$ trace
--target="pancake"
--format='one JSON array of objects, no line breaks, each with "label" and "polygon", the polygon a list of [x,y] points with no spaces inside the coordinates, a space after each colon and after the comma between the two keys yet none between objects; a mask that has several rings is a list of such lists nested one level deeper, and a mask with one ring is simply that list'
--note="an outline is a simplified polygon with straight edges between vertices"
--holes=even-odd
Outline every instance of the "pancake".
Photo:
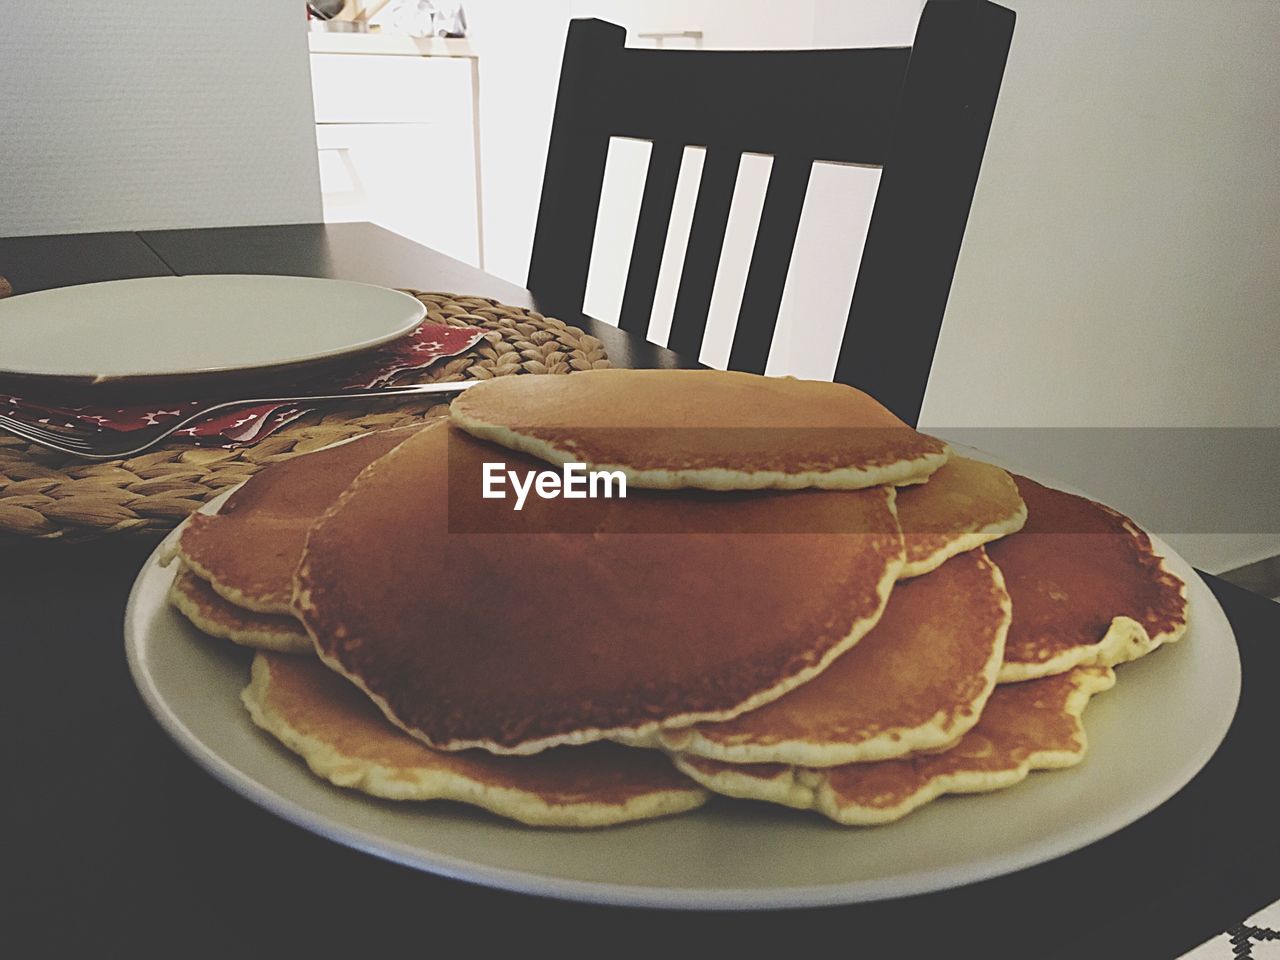
[{"label": "pancake", "polygon": [[1000,572],[980,548],[951,559],[931,574],[896,586],[881,621],[853,649],[839,657],[826,671],[777,700],[723,723],[700,725],[661,733],[661,745],[668,750],[735,763],[779,763],[813,767],[827,767],[899,757],[912,752],[947,747],[977,723],[1000,669],[1011,609]]},{"label": "pancake", "polygon": [[1179,639],[1187,627],[1186,584],[1165,567],[1146,533],[1121,514],[1103,504],[1047,487],[1019,475],[1015,479],[1030,515],[1021,532],[988,545],[988,552],[1002,571],[1015,608],[999,682],[1015,682],[1064,672],[1080,664],[1116,665],[1143,656],[1165,643]]},{"label": "pancake", "polygon": [[[618,736],[645,737],[662,728],[728,718],[760,706],[817,675],[877,623],[902,563],[903,549],[889,487],[850,492],[821,491],[736,493],[630,491],[626,499],[530,499],[519,513],[506,501],[480,498],[481,472],[496,449],[444,424],[429,426],[367,469],[312,530],[296,577],[295,608],[326,663],[364,688],[394,722],[427,744],[447,751],[479,747],[500,753],[527,753]],[[540,462],[503,450],[508,464],[538,471]]]},{"label": "pancake", "polygon": [[943,442],[916,432],[868,395],[845,385],[713,370],[607,370],[556,377],[512,377],[487,380],[452,402],[451,420],[469,433],[556,464],[579,461],[594,469],[623,470],[630,486],[665,489],[690,487],[714,490],[826,488],[851,489],[918,481],[946,463],[948,449]]},{"label": "pancake", "polygon": [[673,814],[696,808],[706,801],[706,792],[677,772],[662,754],[606,744],[550,751],[536,757],[496,757],[484,752],[446,753],[431,750],[391,726],[361,693],[315,660],[260,653],[254,659],[250,683],[241,696],[254,721],[303,758],[315,774],[335,784],[391,800],[451,800],[471,804],[532,826],[596,827]]},{"label": "pancake", "polygon": [[177,572],[169,592],[170,602],[201,631],[212,636],[231,640],[237,644],[261,650],[289,653],[313,654],[314,650],[308,635],[296,618],[286,615],[257,613],[235,606],[215,592],[209,583],[183,567]]},{"label": "pancake", "polygon": [[735,797],[764,800],[800,809],[812,809],[844,825],[872,825],[893,822],[943,794],[988,792],[1017,784],[1033,770],[1069,767],[1084,759],[1087,742],[1081,716],[1091,696],[1114,685],[1114,674],[1109,667],[1079,667],[1065,674],[995,689],[978,724],[953,747],[945,752],[817,770],[778,764],[736,765],[696,757],[676,756],[676,765],[693,779],[716,792]]},{"label": "pancake", "polygon": [[250,478],[231,495],[216,514],[193,514],[179,538],[177,550],[184,563],[234,605],[254,612],[289,615],[293,572],[300,557],[308,528],[369,463],[386,453],[420,429],[421,425],[365,434],[357,439],[278,462]]},{"label": "pancake", "polygon": [[907,560],[902,577],[920,576],[935,569],[949,558],[1020,530],[1026,522],[1027,511],[1012,477],[1000,467],[955,455],[923,484],[903,487],[898,493],[896,506],[906,545]]}]

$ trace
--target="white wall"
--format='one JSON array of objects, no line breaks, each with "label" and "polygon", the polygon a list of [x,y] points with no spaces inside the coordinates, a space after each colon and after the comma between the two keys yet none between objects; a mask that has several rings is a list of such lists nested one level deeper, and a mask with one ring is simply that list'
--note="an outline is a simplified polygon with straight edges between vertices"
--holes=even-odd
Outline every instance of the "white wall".
[{"label": "white wall", "polygon": [[925,421],[942,424],[1280,425],[1280,5],[1271,0],[1069,0],[1005,0],[1020,16],[924,410]]},{"label": "white wall", "polygon": [[526,278],[567,25],[571,15],[570,0],[466,0],[469,38],[480,59],[481,170],[484,194],[485,270],[523,286]]},{"label": "white wall", "polygon": [[5,3],[0,18],[0,236],[125,229],[168,228],[320,220],[321,210],[304,15],[298,0],[268,0],[230,13],[201,0],[131,0],[129,4]]}]

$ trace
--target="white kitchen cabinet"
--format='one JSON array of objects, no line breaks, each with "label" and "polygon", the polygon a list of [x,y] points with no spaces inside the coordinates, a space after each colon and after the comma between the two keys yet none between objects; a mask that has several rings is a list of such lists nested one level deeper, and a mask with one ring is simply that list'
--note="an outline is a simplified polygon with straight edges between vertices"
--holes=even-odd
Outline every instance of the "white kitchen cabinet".
[{"label": "white kitchen cabinet", "polygon": [[373,35],[312,35],[311,65],[324,218],[326,222],[369,221],[470,264],[483,267],[481,186],[478,159],[478,62],[464,43],[417,41]]}]

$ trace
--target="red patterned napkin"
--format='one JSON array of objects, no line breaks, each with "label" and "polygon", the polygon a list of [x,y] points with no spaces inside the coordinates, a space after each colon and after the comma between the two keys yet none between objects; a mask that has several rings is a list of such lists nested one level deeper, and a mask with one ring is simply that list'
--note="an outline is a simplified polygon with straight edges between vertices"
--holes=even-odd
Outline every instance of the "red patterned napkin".
[{"label": "red patterned napkin", "polygon": [[[363,389],[389,384],[405,372],[424,369],[440,359],[456,356],[476,346],[486,331],[471,327],[463,328],[424,323],[409,334],[360,358],[358,365],[348,374],[297,384],[297,393]],[[67,406],[28,397],[21,398],[0,393],[0,412],[29,422],[73,428],[92,427],[102,431],[126,432],[175,421],[207,405],[205,401],[189,400],[118,407],[100,406]],[[260,441],[307,412],[309,407],[266,405],[239,409],[209,417],[174,434],[192,439],[196,445],[232,448]]]}]

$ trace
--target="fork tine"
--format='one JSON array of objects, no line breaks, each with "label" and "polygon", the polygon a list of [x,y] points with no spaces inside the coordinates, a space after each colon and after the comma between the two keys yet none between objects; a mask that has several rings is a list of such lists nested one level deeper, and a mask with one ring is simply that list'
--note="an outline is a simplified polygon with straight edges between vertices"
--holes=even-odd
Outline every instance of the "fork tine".
[{"label": "fork tine", "polygon": [[87,460],[104,461],[131,457],[153,448],[184,428],[213,413],[241,406],[303,404],[403,395],[418,395],[426,393],[456,393],[466,389],[475,382],[439,382],[426,384],[404,385],[348,391],[330,394],[259,398],[249,398],[218,403],[162,426],[133,433],[112,434],[108,431],[86,435],[57,432],[0,414],[0,428],[32,443]]},{"label": "fork tine", "polygon": [[65,452],[72,452],[90,449],[90,444],[84,439],[54,432],[40,426],[16,420],[0,413],[0,428],[31,442],[47,446]]},{"label": "fork tine", "polygon": [[45,434],[49,432],[36,425],[12,418],[4,414],[0,414],[0,426],[15,432],[21,430],[24,434]]},{"label": "fork tine", "polygon": [[31,431],[33,435],[58,443],[60,446],[75,449],[91,449],[91,445],[86,439],[57,433],[49,431],[37,430]]},{"label": "fork tine", "polygon": [[[14,434],[35,445],[74,457],[90,461],[98,461],[114,459],[122,455],[113,451],[109,451],[83,446],[69,446],[58,440],[26,435],[14,430]],[[124,456],[130,455],[126,452]]]},{"label": "fork tine", "polygon": [[54,449],[56,448],[51,446],[53,442],[45,438],[32,435],[19,426],[3,424],[0,424],[0,428],[2,428],[9,434],[27,442],[41,446],[47,446]]},{"label": "fork tine", "polygon": [[128,434],[117,438],[99,434],[85,437],[55,433],[45,428],[31,425],[0,414],[0,428],[29,442],[72,456],[91,461],[104,461],[129,457],[152,447],[163,440],[168,431],[160,435],[153,434],[141,440]]},{"label": "fork tine", "polygon": [[62,444],[79,448],[88,448],[90,445],[87,439],[70,434],[63,434],[38,425],[15,420],[11,418],[0,415],[0,425],[10,426],[20,428],[30,436],[55,441]]},{"label": "fork tine", "polygon": [[6,432],[23,440],[34,443],[43,443],[43,440],[32,435],[21,424],[0,421],[0,429],[4,429]]}]

